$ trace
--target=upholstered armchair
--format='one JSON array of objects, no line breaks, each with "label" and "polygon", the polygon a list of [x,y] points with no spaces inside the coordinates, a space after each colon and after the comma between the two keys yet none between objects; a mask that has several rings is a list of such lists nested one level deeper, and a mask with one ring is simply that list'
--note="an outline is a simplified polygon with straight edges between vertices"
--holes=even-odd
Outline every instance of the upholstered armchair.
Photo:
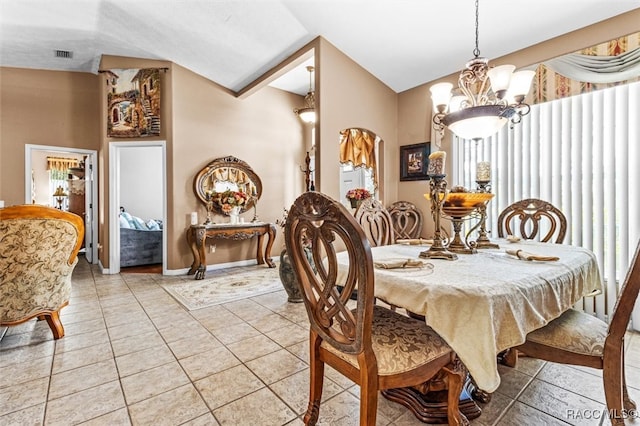
[{"label": "upholstered armchair", "polygon": [[36,317],[41,320],[45,318],[56,340],[64,336],[64,329],[59,317],[60,310],[68,304],[71,292],[71,275],[78,260],[77,255],[84,237],[84,226],[83,219],[77,215],[49,207],[34,205],[20,205],[0,209],[0,326],[10,326],[17,325]]}]

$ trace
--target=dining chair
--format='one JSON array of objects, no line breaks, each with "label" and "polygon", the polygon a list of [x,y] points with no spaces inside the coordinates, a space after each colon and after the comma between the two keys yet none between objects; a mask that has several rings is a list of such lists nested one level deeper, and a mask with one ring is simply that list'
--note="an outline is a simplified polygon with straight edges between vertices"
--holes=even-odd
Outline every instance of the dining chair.
[{"label": "dining chair", "polygon": [[[285,242],[296,278],[301,288],[310,326],[310,390],[308,407],[304,417],[304,425],[315,425],[318,420],[322,395],[325,363],[360,386],[360,425],[375,425],[379,390],[418,385],[441,373],[448,384],[447,397],[448,401],[447,416],[449,425],[468,424],[458,405],[464,377],[463,367],[455,354],[442,338],[423,322],[419,322],[380,306],[374,305],[374,271],[370,244],[360,225],[342,204],[321,193],[307,192],[300,196],[290,208],[284,230]],[[342,250],[348,259],[348,269],[339,283],[337,254]],[[357,301],[350,301],[348,294],[357,287]],[[305,252],[305,247],[312,247],[312,262]],[[337,286],[344,286],[346,291],[339,291]]]},{"label": "dining chair", "polygon": [[359,223],[368,239],[371,246],[378,246],[394,244],[395,240],[395,235],[391,216],[382,203],[371,197],[361,203],[354,214],[355,220]]},{"label": "dining chair", "polygon": [[64,337],[64,328],[59,317],[60,310],[68,304],[71,292],[71,275],[78,261],[77,255],[84,237],[84,222],[81,216],[49,207],[36,205],[18,205],[0,209],[0,288],[0,326],[15,326],[33,318],[46,319],[55,339]]},{"label": "dining chair", "polygon": [[423,215],[420,209],[413,203],[406,201],[397,201],[388,206],[388,211],[391,218],[396,240],[397,239],[415,239],[420,238],[423,224]]},{"label": "dining chair", "polygon": [[617,299],[609,325],[598,318],[586,313],[572,309],[567,311],[547,325],[528,334],[525,343],[509,350],[515,350],[515,361],[519,351],[528,356],[558,363],[584,366],[602,370],[605,398],[611,423],[615,425],[624,425],[625,410],[636,410],[636,405],[629,397],[626,383],[624,361],[624,340],[629,321],[640,290],[640,244],[639,244]]},{"label": "dining chair", "polygon": [[549,229],[544,235],[540,237],[540,241],[547,242],[553,238],[555,233],[555,243],[562,243],[565,237],[567,229],[567,220],[564,214],[558,209],[550,203],[539,199],[531,198],[515,202],[504,209],[498,217],[498,236],[503,239],[509,235],[516,235],[515,231],[518,230],[521,238],[530,240],[536,238],[539,232],[542,234],[542,229]]}]

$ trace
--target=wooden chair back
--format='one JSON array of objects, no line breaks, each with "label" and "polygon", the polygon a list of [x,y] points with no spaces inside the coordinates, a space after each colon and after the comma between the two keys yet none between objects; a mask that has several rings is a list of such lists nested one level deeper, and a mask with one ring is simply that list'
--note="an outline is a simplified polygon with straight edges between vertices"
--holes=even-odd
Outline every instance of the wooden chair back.
[{"label": "wooden chair back", "polygon": [[[361,352],[365,346],[370,346],[370,328],[374,303],[373,286],[373,265],[369,243],[361,227],[343,206],[320,193],[310,192],[300,197],[289,210],[285,227],[285,241],[288,254],[300,285],[312,328],[322,339],[343,352],[354,354]],[[346,281],[337,283],[338,267],[336,253],[345,249],[350,263]],[[357,288],[356,314],[347,307],[350,294]],[[312,262],[304,251],[304,246],[312,248]]]},{"label": "wooden chair back", "polygon": [[[322,394],[325,362],[360,386],[360,426],[376,425],[377,398],[380,390],[419,385],[441,373],[447,386],[447,417],[450,425],[468,424],[459,410],[458,402],[465,372],[451,348],[431,329],[423,322],[419,322],[380,306],[374,306],[374,271],[370,244],[361,226],[343,205],[320,192],[306,192],[297,199],[289,210],[284,229],[285,242],[295,276],[300,288],[310,324],[310,384],[309,405],[304,417],[304,425],[314,425],[318,421]],[[350,301],[350,295],[357,289],[356,301]],[[338,254],[348,257],[338,262]],[[307,254],[310,247],[312,255]]]},{"label": "wooden chair back", "polygon": [[376,246],[389,245],[395,243],[395,235],[391,216],[384,206],[372,197],[363,201],[358,207],[354,215],[356,222],[360,224],[371,246]]},{"label": "wooden chair back", "polygon": [[503,210],[498,217],[498,236],[503,239],[509,235],[518,236],[527,240],[535,239],[543,229],[548,228],[547,232],[539,237],[541,242],[548,242],[555,236],[555,243],[563,243],[567,230],[567,220],[563,213],[550,203],[539,199],[530,198],[515,202]]},{"label": "wooden chair back", "polygon": [[418,209],[416,205],[407,201],[396,201],[387,209],[391,217],[396,240],[399,239],[415,239],[420,238],[423,224],[423,215],[420,209]]}]

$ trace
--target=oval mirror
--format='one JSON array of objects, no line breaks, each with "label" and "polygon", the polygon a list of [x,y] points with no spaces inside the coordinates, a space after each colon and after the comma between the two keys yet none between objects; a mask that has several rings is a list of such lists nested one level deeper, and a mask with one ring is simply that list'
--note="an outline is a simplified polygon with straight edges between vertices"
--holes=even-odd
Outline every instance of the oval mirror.
[{"label": "oval mirror", "polygon": [[[206,205],[207,201],[207,192],[223,192],[229,190],[239,192],[244,192],[250,196],[248,202],[241,209],[241,213],[251,208],[260,197],[262,192],[262,187],[261,180],[249,165],[245,162],[233,156],[228,156],[215,159],[202,169],[196,176],[194,180],[194,192],[201,202]],[[215,204],[212,206],[218,213],[223,213],[220,207]]]}]

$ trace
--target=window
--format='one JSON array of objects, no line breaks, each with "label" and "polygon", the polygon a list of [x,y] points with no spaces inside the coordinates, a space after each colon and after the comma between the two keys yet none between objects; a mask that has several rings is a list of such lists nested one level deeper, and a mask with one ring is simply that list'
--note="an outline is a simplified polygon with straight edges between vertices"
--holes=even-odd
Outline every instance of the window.
[{"label": "window", "polygon": [[[511,128],[507,125],[496,136],[477,142],[466,140],[453,140],[454,170],[453,181],[469,188],[475,188],[475,173],[477,161],[490,161],[492,168],[492,192],[497,195],[488,205],[488,229],[495,229],[498,213],[512,202],[528,197],[545,199],[563,211],[568,221],[568,231],[565,243],[592,249],[597,256],[606,288],[602,296],[586,299],[583,308],[605,319],[611,314],[619,289],[619,281],[623,279],[640,236],[640,102],[640,83],[633,83],[531,106],[531,114],[524,117],[521,124]],[[635,329],[640,328],[640,308],[634,313]]]}]

